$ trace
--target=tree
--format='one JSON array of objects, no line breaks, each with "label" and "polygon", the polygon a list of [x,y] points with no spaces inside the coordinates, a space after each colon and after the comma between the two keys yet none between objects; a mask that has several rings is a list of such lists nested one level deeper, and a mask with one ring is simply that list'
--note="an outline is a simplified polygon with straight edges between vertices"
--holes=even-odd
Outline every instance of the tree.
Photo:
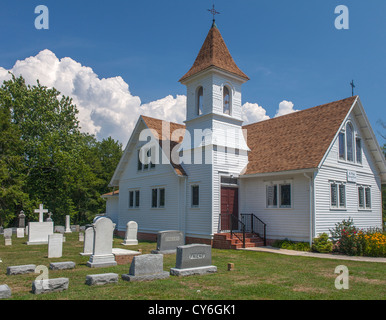
[{"label": "tree", "polygon": [[65,215],[71,215],[73,223],[82,223],[89,222],[97,214],[105,211],[105,202],[100,196],[108,191],[108,181],[120,158],[122,151],[119,143],[110,138],[99,142],[92,136],[80,132],[79,123],[77,119],[78,110],[69,97],[61,96],[55,88],[49,88],[42,86],[37,80],[37,85],[31,86],[26,84],[24,78],[12,76],[11,80],[5,81],[0,89],[1,123],[2,128],[0,142],[5,146],[1,154],[0,163],[0,179],[2,183],[2,190],[0,194],[0,215],[4,221],[10,221],[15,215],[16,210],[23,208],[28,218],[36,219],[31,207],[42,203],[54,214],[53,218],[56,223],[64,223]]}]

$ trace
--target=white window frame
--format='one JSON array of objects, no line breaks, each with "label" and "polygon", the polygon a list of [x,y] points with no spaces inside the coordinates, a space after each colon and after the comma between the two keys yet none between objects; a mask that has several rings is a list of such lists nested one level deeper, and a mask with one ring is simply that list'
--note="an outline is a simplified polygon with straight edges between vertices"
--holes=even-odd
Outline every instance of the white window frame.
[{"label": "white window frame", "polygon": [[[266,183],[266,208],[269,209],[278,209],[282,210],[289,209],[293,209],[294,205],[293,190],[293,184],[292,182],[284,181],[280,181],[278,182],[274,182]],[[281,205],[281,187],[287,185],[291,186],[290,187],[290,205]],[[268,189],[269,187],[273,187],[275,193],[275,186],[276,188],[276,205],[273,204],[271,205],[268,204]]]},{"label": "white window frame", "polygon": [[[139,169],[139,167],[140,157],[139,159],[141,148],[138,148],[137,151],[137,172],[147,172],[156,168],[156,164],[152,163],[150,159],[150,162],[147,164],[145,164],[141,162],[141,169]],[[147,152],[151,151],[150,152],[150,155],[147,156],[151,158],[151,152],[153,148],[149,148]],[[146,166],[148,167],[145,167]]]},{"label": "white window frame", "polygon": [[[357,185],[358,205],[358,210],[361,211],[371,211],[372,209],[372,190],[371,186],[367,185]],[[360,198],[359,189],[362,188],[363,190],[363,207],[360,206]],[[366,204],[368,203],[367,200],[368,200],[367,195],[367,189],[369,192],[369,206]]]},{"label": "white window frame", "polygon": [[[332,210],[346,210],[347,208],[347,191],[346,184],[345,182],[335,181],[330,181],[329,186],[330,200],[329,198],[330,208]],[[336,185],[336,203],[338,204],[334,205],[332,203],[332,185]],[[341,187],[344,187],[344,203],[342,206],[341,201],[341,197],[340,193]]]},{"label": "white window frame", "polygon": [[[128,209],[133,210],[131,209],[136,209],[140,208],[140,197],[141,197],[140,193],[140,189],[129,189],[128,192]],[[131,201],[131,193],[133,193],[133,204],[132,207],[130,203]],[[137,201],[137,193],[138,191],[139,204],[138,206],[136,205]]]},{"label": "white window frame", "polygon": [[[151,209],[164,209],[166,206],[166,187],[151,187],[151,191],[150,189],[151,195],[151,202],[150,200]],[[157,190],[157,195],[156,206],[153,206],[153,190]],[[161,207],[161,190],[164,190],[164,203]]]}]

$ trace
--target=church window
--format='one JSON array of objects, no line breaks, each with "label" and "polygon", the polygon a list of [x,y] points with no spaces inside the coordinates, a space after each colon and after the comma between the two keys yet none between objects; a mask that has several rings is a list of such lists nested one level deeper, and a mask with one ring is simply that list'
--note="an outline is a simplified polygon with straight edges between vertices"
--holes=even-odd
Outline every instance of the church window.
[{"label": "church window", "polygon": [[197,91],[197,102],[196,100],[197,108],[197,115],[202,115],[203,113],[203,88],[204,87],[200,86]]},{"label": "church window", "polygon": [[223,113],[229,115],[231,114],[231,101],[229,88],[226,86],[224,86],[223,91]]},{"label": "church window", "polygon": [[346,207],[346,187],[344,183],[338,182],[332,182],[330,185],[330,207],[333,209],[345,209]]},{"label": "church window", "polygon": [[344,160],[346,159],[346,155],[345,138],[345,133],[341,132],[339,135],[339,158],[340,160]]},{"label": "church window", "polygon": [[362,143],[360,138],[356,138],[356,161],[357,163],[362,164]]},{"label": "church window", "polygon": [[138,190],[130,190],[129,193],[129,207],[130,209],[134,208],[138,208],[140,205],[140,191]]},{"label": "church window", "polygon": [[291,183],[282,182],[284,183],[272,183],[266,186],[266,204],[267,208],[283,208],[283,209],[292,207],[292,187]]},{"label": "church window", "polygon": [[192,207],[198,207],[199,205],[199,187],[198,185],[194,185],[193,187],[192,185]]},{"label": "church window", "polygon": [[165,206],[166,201],[165,196],[165,188],[153,188],[152,191],[152,208],[164,208]]},{"label": "church window", "polygon": [[346,129],[347,150],[347,160],[353,162],[354,160],[354,132],[353,127],[351,123],[348,123]]}]

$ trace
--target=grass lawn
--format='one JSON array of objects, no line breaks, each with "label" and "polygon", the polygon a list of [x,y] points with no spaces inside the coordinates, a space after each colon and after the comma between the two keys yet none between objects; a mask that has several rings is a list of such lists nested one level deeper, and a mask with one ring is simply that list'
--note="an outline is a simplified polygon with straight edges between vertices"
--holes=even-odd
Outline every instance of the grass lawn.
[{"label": "grass lawn", "polygon": [[[66,234],[66,241],[63,247],[63,257],[59,259],[47,259],[47,245],[33,246],[26,246],[27,238],[18,239],[14,236],[12,246],[4,246],[4,240],[1,236],[0,251],[0,284],[6,284],[12,289],[12,300],[231,300],[307,300],[311,299],[324,300],[352,300],[384,300],[386,296],[386,281],[385,264],[381,263],[360,262],[288,256],[260,252],[212,249],[212,264],[218,267],[218,273],[204,276],[177,277],[149,282],[131,283],[122,280],[120,275],[129,272],[129,265],[94,269],[88,268],[86,264],[89,258],[78,255],[83,251],[83,243],[78,241],[78,233]],[[69,290],[63,292],[41,295],[31,294],[32,283],[38,275],[34,274],[6,276],[6,266],[32,264],[48,266],[50,262],[59,262],[61,261],[74,261],[77,267],[73,270],[55,271],[49,270],[49,278],[65,277],[70,279]],[[119,283],[96,287],[85,285],[86,274],[119,273]],[[349,290],[337,290],[334,285],[337,275],[333,272],[338,265],[346,265],[349,270]],[[133,250],[142,249],[144,255],[157,247],[155,243],[141,241],[138,246],[125,247],[121,245],[122,239],[114,238],[114,247]],[[164,270],[168,271],[175,266],[176,254],[164,256]],[[227,271],[227,263],[235,263],[235,271]]]}]

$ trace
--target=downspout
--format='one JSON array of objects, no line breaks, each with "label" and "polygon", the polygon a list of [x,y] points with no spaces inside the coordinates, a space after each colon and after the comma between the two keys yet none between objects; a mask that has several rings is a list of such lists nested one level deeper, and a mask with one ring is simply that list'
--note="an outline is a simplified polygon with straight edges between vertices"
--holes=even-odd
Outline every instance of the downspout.
[{"label": "downspout", "polygon": [[305,177],[309,180],[309,209],[310,213],[309,222],[309,241],[310,247],[312,246],[313,238],[313,197],[313,190],[312,177],[309,176],[305,173],[303,173]]}]

